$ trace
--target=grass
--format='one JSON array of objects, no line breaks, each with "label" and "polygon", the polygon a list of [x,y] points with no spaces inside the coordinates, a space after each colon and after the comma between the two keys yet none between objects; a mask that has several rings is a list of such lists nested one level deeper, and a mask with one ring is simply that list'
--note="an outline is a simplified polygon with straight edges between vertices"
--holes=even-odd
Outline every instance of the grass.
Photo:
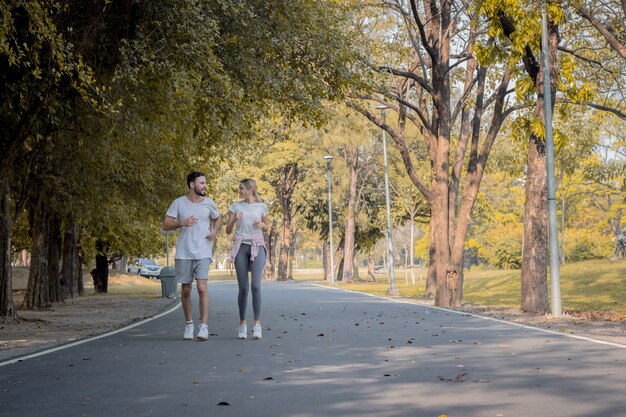
[{"label": "grass", "polygon": [[[607,260],[593,260],[561,265],[560,274],[562,309],[565,311],[586,313],[590,315],[612,313],[619,318],[626,318],[626,260],[611,262]],[[520,308],[520,270],[491,270],[473,269],[465,272],[463,303],[482,306],[496,306]],[[386,295],[389,287],[387,274],[376,275],[377,283],[359,282],[348,284],[337,283],[336,287],[378,295]],[[424,282],[417,281],[415,286],[405,281],[404,270],[396,270],[395,275],[396,286],[402,297],[424,299]]]},{"label": "grass", "polygon": [[[119,297],[138,298],[159,298],[162,294],[160,280],[146,278],[135,275],[124,274],[116,271],[109,270],[108,294]],[[12,272],[13,276],[12,284],[14,292],[21,294],[25,292],[28,282],[28,268],[22,267],[15,267]],[[89,271],[83,270],[83,281],[86,295],[93,295],[93,285]]]}]

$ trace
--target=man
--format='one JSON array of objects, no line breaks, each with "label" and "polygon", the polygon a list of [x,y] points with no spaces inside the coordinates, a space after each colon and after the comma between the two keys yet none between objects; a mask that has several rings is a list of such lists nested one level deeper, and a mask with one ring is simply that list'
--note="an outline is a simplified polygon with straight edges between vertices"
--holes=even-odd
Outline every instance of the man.
[{"label": "man", "polygon": [[191,295],[194,277],[199,297],[200,323],[197,340],[208,340],[208,322],[209,302],[207,285],[209,269],[212,258],[214,241],[221,227],[221,221],[217,207],[214,201],[206,197],[206,179],[204,174],[200,172],[191,172],[187,177],[188,194],[175,199],[168,209],[163,224],[163,230],[174,230],[179,229],[179,235],[176,247],[175,260],[175,274],[177,282],[181,283],[181,298],[184,316],[186,321],[184,333],[184,340],[193,340],[194,329]]}]

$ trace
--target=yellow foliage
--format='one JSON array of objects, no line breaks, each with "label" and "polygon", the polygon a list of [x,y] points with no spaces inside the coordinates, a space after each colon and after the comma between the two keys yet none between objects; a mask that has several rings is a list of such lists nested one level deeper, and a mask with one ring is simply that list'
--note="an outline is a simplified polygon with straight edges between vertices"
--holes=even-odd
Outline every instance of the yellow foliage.
[{"label": "yellow foliage", "polygon": [[523,100],[527,95],[534,91],[534,83],[532,79],[528,76],[517,79],[515,88],[518,100]]},{"label": "yellow foliage", "polygon": [[533,118],[532,122],[531,123],[532,129],[532,133],[537,137],[541,139],[545,139],[545,132],[544,125],[543,121],[537,118]]}]

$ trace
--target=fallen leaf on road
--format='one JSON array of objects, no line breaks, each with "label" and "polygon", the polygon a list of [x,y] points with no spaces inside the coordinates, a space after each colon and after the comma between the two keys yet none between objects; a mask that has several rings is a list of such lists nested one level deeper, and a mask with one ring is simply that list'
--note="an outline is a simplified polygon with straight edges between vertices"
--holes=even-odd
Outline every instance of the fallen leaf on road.
[{"label": "fallen leaf on road", "polygon": [[441,381],[452,382],[464,382],[464,377],[468,375],[467,373],[460,373],[459,375],[458,373],[454,379],[450,378],[442,377],[443,376],[438,376],[438,379]]},{"label": "fallen leaf on road", "polygon": [[466,373],[460,373],[454,378],[454,382],[464,382],[464,377],[468,374]]}]

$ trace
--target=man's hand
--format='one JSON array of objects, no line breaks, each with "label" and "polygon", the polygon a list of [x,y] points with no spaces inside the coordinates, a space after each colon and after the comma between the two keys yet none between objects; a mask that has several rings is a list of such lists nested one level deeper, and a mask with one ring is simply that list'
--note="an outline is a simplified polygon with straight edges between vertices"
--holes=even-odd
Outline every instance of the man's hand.
[{"label": "man's hand", "polygon": [[197,220],[193,215],[189,217],[180,222],[181,227],[191,227],[196,225],[198,221]]}]

